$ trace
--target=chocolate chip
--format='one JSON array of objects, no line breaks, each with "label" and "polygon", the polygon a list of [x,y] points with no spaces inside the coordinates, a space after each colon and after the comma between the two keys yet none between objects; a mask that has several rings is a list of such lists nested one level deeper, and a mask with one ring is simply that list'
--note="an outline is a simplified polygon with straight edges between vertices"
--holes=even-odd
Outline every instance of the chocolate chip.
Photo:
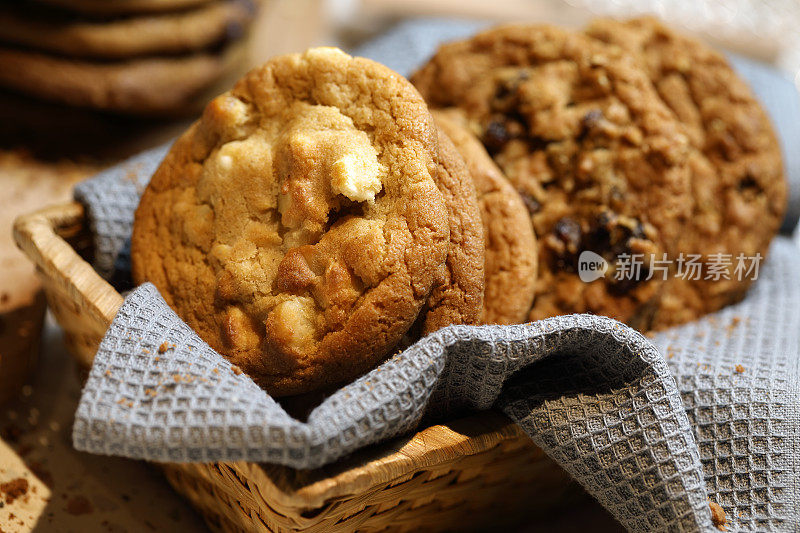
[{"label": "chocolate chip", "polygon": [[608,211],[602,211],[597,217],[597,222],[599,226],[604,227],[608,226],[612,221],[614,217],[612,213]]},{"label": "chocolate chip", "polygon": [[570,217],[563,217],[557,221],[553,228],[552,232],[563,245],[563,250],[561,250],[554,256],[553,261],[555,269],[570,272],[576,271],[578,256],[582,248],[582,232],[580,224]]},{"label": "chocolate chip", "polygon": [[[616,262],[621,255],[633,255],[631,239],[646,239],[644,226],[641,221],[633,219],[623,219],[615,213],[608,211],[604,211],[597,216],[595,223],[585,237],[586,248],[600,254],[610,263]],[[647,261],[642,261],[638,276],[619,279],[609,278],[608,289],[612,294],[623,295],[634,289],[640,282],[645,280],[648,274]]]},{"label": "chocolate chip", "polygon": [[646,237],[644,225],[638,220],[634,228],[633,228],[631,236],[638,239],[645,239]]},{"label": "chocolate chip", "polygon": [[586,129],[591,129],[597,126],[603,118],[603,112],[597,108],[586,113],[582,118],[582,126]]},{"label": "chocolate chip", "polygon": [[495,91],[493,101],[491,102],[493,109],[507,111],[514,106],[520,84],[530,78],[527,71],[522,70],[517,72],[514,76],[500,81]]},{"label": "chocolate chip", "polygon": [[496,152],[502,149],[509,140],[511,140],[511,137],[505,123],[499,120],[491,120],[487,126],[483,134],[482,142],[490,152]]},{"label": "chocolate chip", "polygon": [[737,186],[739,192],[741,192],[745,199],[751,200],[758,196],[763,194],[763,190],[756,178],[755,178],[748,172],[739,182]]},{"label": "chocolate chip", "polygon": [[500,84],[496,89],[494,97],[493,107],[496,107],[498,102],[503,102],[511,96],[512,96],[512,90],[508,85],[504,84]]},{"label": "chocolate chip", "polygon": [[738,187],[739,190],[742,191],[749,189],[758,189],[759,187],[757,182],[752,176],[748,174],[739,182]]},{"label": "chocolate chip", "polygon": [[575,251],[580,246],[581,238],[581,229],[579,223],[568,217],[564,217],[557,221],[554,227],[554,232],[567,246],[571,251]]},{"label": "chocolate chip", "polygon": [[530,214],[534,214],[538,212],[541,208],[541,203],[535,199],[532,195],[522,191],[518,191],[527,209]]},{"label": "chocolate chip", "polygon": [[593,130],[599,126],[604,117],[603,112],[598,109],[594,109],[587,112],[581,119],[581,129],[577,139],[579,141],[585,140],[593,131]]}]

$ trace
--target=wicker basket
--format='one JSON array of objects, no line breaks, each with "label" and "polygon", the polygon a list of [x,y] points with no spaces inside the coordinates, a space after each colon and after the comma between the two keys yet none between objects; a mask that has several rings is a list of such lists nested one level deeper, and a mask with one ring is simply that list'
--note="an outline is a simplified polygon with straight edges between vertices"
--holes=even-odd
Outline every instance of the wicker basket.
[{"label": "wicker basket", "polygon": [[[511,422],[500,414],[488,412],[446,424],[428,427],[413,435],[366,448],[337,463],[316,470],[300,471],[285,467],[252,463],[172,464],[162,465],[169,482],[202,513],[212,529],[219,531],[394,531],[493,528],[549,511],[574,499],[579,492],[575,483]],[[50,307],[64,331],[67,346],[84,368],[90,366],[100,340],[124,299],[83,259],[91,255],[91,239],[85,226],[82,205],[72,203],[44,209],[16,220],[14,230],[16,242],[38,267]]]}]

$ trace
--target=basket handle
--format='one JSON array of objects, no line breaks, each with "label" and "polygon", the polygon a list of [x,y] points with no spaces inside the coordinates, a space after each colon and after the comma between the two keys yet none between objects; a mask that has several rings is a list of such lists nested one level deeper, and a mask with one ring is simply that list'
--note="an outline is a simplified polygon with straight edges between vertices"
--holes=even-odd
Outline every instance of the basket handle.
[{"label": "basket handle", "polygon": [[85,261],[62,236],[69,229],[79,227],[84,221],[84,208],[79,202],[47,207],[32,213],[18,217],[14,222],[13,233],[17,245],[34,263],[50,283],[54,283],[58,289],[67,294],[80,310],[87,315],[101,332],[107,329],[123,302],[122,296]]}]

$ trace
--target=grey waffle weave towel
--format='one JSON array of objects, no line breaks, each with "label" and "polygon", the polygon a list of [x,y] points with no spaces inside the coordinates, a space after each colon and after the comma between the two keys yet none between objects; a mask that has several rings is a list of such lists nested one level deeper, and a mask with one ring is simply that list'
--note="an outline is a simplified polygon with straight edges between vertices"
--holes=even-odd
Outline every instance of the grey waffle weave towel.
[{"label": "grey waffle weave towel", "polygon": [[[595,496],[631,531],[677,530],[699,531],[712,530],[708,498],[723,505],[733,531],[797,531],[800,527],[800,390],[800,284],[796,283],[800,251],[788,238],[778,237],[754,287],[744,302],[697,322],[659,335],[652,341],[613,320],[587,315],[558,317],[522,326],[449,327],[425,338],[365,376],[332,394],[302,422],[294,419],[247,377],[237,373],[169,309],[152,285],[144,285],[131,292],[103,340],[80,401],[73,433],[75,446],[83,451],[159,461],[253,460],[309,468],[325,464],[366,445],[411,430],[423,416],[443,417],[471,409],[501,409]],[[77,187],[76,196],[85,203],[96,238],[96,268],[119,285],[129,283],[127,243],[139,194],[164,154],[163,147],[128,161]],[[404,72],[430,53],[437,40],[471,32],[475,25],[436,21],[403,27],[362,51]],[[776,75],[758,65],[754,83],[771,83],[774,102],[789,94]],[[391,60],[396,49],[413,58],[405,67]],[[800,138],[790,129],[781,129],[785,140]],[[165,341],[170,349],[158,354]]]}]

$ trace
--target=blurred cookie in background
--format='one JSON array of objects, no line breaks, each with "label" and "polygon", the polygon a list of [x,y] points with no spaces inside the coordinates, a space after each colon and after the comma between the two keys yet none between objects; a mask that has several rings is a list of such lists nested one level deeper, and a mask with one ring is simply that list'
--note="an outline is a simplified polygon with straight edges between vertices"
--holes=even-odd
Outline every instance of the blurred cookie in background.
[{"label": "blurred cookie in background", "polygon": [[34,0],[35,4],[61,7],[67,10],[91,16],[125,15],[145,13],[152,13],[181,10],[209,3],[209,0],[82,0]]},{"label": "blurred cookie in background", "polygon": [[778,140],[769,118],[747,84],[733,69],[723,55],[698,40],[677,33],[654,18],[647,17],[625,21],[598,18],[589,25],[587,34],[606,43],[617,45],[639,59],[660,97],[685,127],[692,148],[690,155],[692,215],[687,222],[676,249],[681,254],[701,256],[703,267],[696,280],[676,276],[669,279],[652,324],[653,328],[663,328],[692,320],[743,299],[753,278],[739,275],[734,271],[743,259],[748,267],[752,261],[766,256],[770,242],[778,231],[786,211],[787,187]]},{"label": "blurred cookie in background", "polygon": [[252,0],[187,1],[183,0],[123,0],[112,2],[52,2],[56,7],[33,1],[0,5],[0,147],[33,149],[38,157],[48,158],[87,156],[109,162],[177,135],[179,121],[197,114],[207,102],[242,74],[248,65],[249,33],[259,2]]},{"label": "blurred cookie in background", "polygon": [[207,49],[227,41],[234,41],[241,38],[255,11],[255,4],[249,0],[225,0],[205,4],[191,10],[98,20],[89,19],[27,3],[0,4],[0,40],[7,45],[18,46],[67,56],[102,59],[122,59],[145,55],[178,54]]},{"label": "blurred cookie in background", "polygon": [[172,57],[149,57],[117,62],[94,62],[60,57],[21,49],[0,47],[0,85],[8,89],[42,99],[74,106],[133,114],[171,116],[185,115],[200,107],[196,99],[204,90],[242,63],[244,52],[241,46],[232,43],[219,51]]}]

